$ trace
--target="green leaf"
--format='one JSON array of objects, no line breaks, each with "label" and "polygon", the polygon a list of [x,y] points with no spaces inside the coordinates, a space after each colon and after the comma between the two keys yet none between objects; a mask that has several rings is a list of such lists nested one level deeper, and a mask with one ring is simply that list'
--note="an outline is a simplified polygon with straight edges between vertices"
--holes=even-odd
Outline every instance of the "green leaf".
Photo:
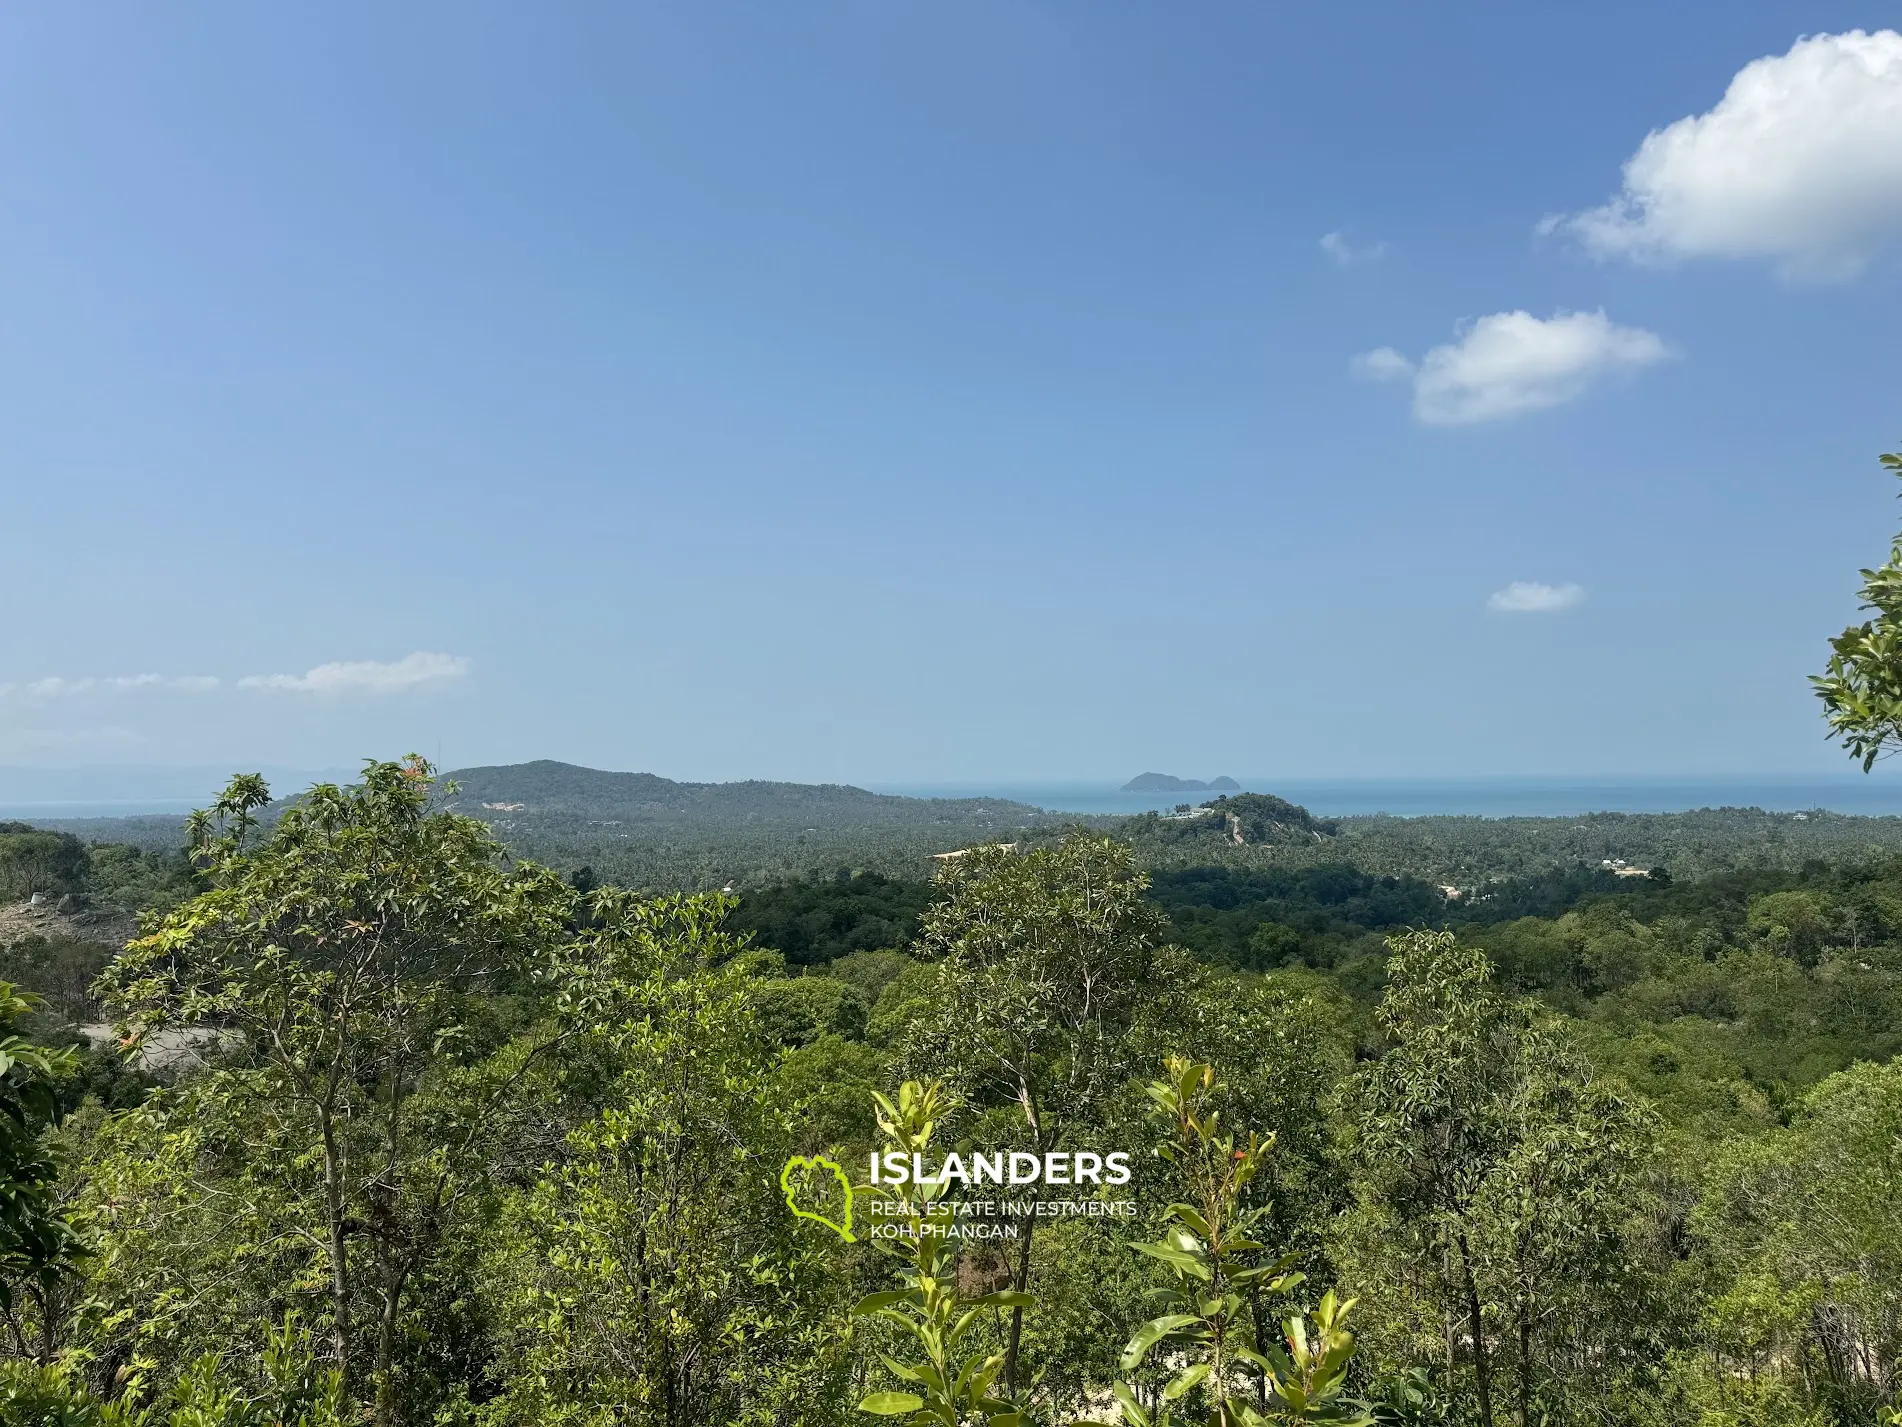
[{"label": "green leaf", "polygon": [[1121,1361],[1122,1370],[1129,1371],[1136,1367],[1151,1348],[1168,1335],[1181,1329],[1200,1324],[1202,1320],[1194,1315],[1172,1314],[1153,1319],[1137,1330],[1127,1345]]},{"label": "green leaf", "polygon": [[1127,1385],[1119,1382],[1114,1385],[1112,1390],[1122,1412],[1127,1427],[1153,1427],[1148,1414],[1137,1401]]},{"label": "green leaf", "polygon": [[1185,1370],[1164,1389],[1163,1398],[1172,1401],[1179,1399],[1207,1377],[1212,1367],[1207,1363],[1198,1363]]},{"label": "green leaf", "polygon": [[888,1291],[875,1293],[862,1298],[852,1310],[853,1316],[873,1313],[913,1298],[910,1291]]},{"label": "green leaf", "polygon": [[890,1391],[870,1393],[857,1404],[859,1411],[881,1416],[896,1416],[921,1410],[925,1401],[914,1394]]},{"label": "green leaf", "polygon": [[1190,1205],[1178,1202],[1169,1205],[1166,1212],[1180,1219],[1205,1238],[1210,1237],[1212,1232],[1207,1221],[1201,1213]]},{"label": "green leaf", "polygon": [[1163,1261],[1179,1271],[1205,1281],[1210,1281],[1212,1276],[1208,1267],[1194,1256],[1168,1244],[1156,1243],[1138,1243],[1129,1246],[1136,1251]]},{"label": "green leaf", "polygon": [[891,1372],[903,1380],[918,1382],[922,1382],[923,1378],[916,1370],[898,1361],[881,1351],[878,1355]]},{"label": "green leaf", "polygon": [[1030,1309],[1036,1306],[1036,1297],[1028,1292],[1016,1290],[1003,1290],[988,1294],[971,1301],[971,1306],[981,1308],[991,1308]]}]

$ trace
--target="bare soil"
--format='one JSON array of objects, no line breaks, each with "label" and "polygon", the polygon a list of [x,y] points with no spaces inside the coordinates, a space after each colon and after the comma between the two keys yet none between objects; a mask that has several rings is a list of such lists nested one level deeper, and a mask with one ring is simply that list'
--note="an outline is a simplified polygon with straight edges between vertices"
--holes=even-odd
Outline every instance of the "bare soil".
[{"label": "bare soil", "polygon": [[119,907],[96,906],[64,913],[57,910],[57,902],[50,900],[38,904],[22,901],[0,906],[0,947],[10,946],[34,936],[72,939],[100,944],[116,950],[138,933],[136,917]]}]

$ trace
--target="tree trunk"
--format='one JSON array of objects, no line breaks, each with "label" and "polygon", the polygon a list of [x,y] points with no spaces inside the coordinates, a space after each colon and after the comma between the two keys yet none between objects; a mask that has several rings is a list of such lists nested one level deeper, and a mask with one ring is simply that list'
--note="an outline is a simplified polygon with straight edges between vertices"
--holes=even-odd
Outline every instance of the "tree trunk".
[{"label": "tree trunk", "polygon": [[1518,1309],[1518,1390],[1519,1404],[1517,1418],[1519,1427],[1531,1427],[1532,1372],[1530,1358],[1531,1334],[1530,1300],[1522,1292]]},{"label": "tree trunk", "polygon": [[328,1109],[320,1105],[318,1110],[324,1153],[326,1228],[330,1243],[332,1311],[333,1315],[332,1340],[338,1366],[349,1383],[353,1377],[353,1339],[350,1316],[350,1287],[343,1193],[343,1170],[334,1121]]},{"label": "tree trunk", "polygon": [[1455,1235],[1455,1242],[1458,1250],[1471,1328],[1477,1393],[1479,1401],[1481,1427],[1494,1427],[1491,1391],[1491,1365],[1484,1334],[1481,1306],[1471,1265],[1470,1249],[1463,1229]]},{"label": "tree trunk", "polygon": [[[1012,1310],[1004,1369],[1007,1394],[1014,1400],[1017,1390],[1017,1372],[1024,1310],[1018,1306]],[[1032,1232],[1036,1220],[1033,1214],[1025,1218],[1016,1271],[1013,1277],[1013,1287],[1019,1291],[1027,1291],[1030,1260]]]},{"label": "tree trunk", "polygon": [[379,1313],[376,1351],[375,1420],[378,1427],[395,1427],[397,1407],[393,1366],[395,1332],[399,1304],[407,1274],[399,1264],[392,1267],[386,1280],[383,1302]]}]

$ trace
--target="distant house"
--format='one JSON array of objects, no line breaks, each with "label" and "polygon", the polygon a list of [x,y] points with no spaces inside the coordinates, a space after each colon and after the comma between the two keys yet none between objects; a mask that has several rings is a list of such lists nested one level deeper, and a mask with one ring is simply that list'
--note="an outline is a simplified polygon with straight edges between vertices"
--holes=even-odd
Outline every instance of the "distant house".
[{"label": "distant house", "polygon": [[1618,877],[1650,877],[1649,869],[1630,866],[1624,859],[1609,858],[1601,860],[1601,867],[1612,872]]},{"label": "distant house", "polygon": [[[960,858],[975,850],[974,848],[963,848],[955,850],[931,855],[932,860],[944,862]],[[1014,851],[1018,848],[1019,844],[1015,842],[989,845],[1000,847],[1007,851]]]}]

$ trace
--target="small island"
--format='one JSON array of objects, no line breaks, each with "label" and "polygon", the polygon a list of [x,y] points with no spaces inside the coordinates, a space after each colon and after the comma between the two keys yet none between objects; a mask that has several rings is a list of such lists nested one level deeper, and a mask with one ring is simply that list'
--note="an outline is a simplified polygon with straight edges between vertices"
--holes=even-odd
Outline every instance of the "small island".
[{"label": "small island", "polygon": [[1185,779],[1162,773],[1145,772],[1132,779],[1122,787],[1121,792],[1183,792],[1206,791],[1239,791],[1241,785],[1231,777],[1220,776],[1208,781]]}]

